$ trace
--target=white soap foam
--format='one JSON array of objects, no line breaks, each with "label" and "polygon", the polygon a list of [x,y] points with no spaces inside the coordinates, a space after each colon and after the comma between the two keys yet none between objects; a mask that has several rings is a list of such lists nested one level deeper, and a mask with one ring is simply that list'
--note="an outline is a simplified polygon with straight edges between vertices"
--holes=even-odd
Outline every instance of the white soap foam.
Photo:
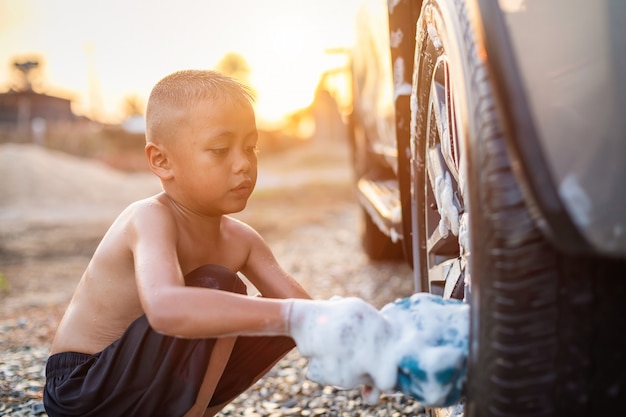
[{"label": "white soap foam", "polygon": [[448,235],[448,231],[451,231],[457,237],[459,233],[459,214],[458,209],[454,203],[454,192],[451,179],[449,172],[445,171],[445,177],[439,176],[435,179],[436,185],[435,195],[438,209],[440,216],[439,233],[445,239]]},{"label": "white soap foam", "polygon": [[370,403],[376,403],[380,392],[391,392],[398,389],[399,368],[405,375],[404,388],[409,390],[409,394],[430,406],[448,405],[455,392],[460,392],[465,380],[465,363],[467,356],[469,328],[469,305],[424,293],[418,293],[409,298],[389,304],[379,311],[357,298],[335,298],[326,302],[304,300],[294,303],[292,314],[292,334],[302,355],[309,358],[308,378],[323,384],[352,389],[360,385],[371,385],[374,389],[366,399]]},{"label": "white soap foam", "polygon": [[394,332],[402,337],[389,343],[389,357],[394,358],[399,367],[403,370],[403,363],[410,362],[415,366],[404,370],[412,379],[409,392],[428,406],[450,405],[451,397],[456,400],[465,382],[465,367],[468,349],[469,327],[469,305],[453,300],[447,300],[435,295],[424,293],[417,293],[410,298],[386,305],[380,312],[398,329]]},{"label": "white soap foam", "polygon": [[386,346],[389,340],[398,336],[393,335],[394,327],[376,309],[357,298],[341,298],[337,297],[327,301],[318,301],[296,300],[292,308],[292,335],[296,341],[300,353],[310,359],[307,377],[324,385],[334,385],[345,388],[352,388],[362,384],[391,387],[395,384],[396,368],[389,362],[380,360],[386,353]]}]

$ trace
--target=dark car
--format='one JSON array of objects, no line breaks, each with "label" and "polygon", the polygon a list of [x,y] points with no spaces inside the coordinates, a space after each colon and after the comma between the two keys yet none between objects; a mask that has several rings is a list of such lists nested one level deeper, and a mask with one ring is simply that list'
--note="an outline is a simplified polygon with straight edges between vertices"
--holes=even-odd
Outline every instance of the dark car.
[{"label": "dark car", "polygon": [[363,209],[363,248],[372,259],[404,258],[413,268],[415,289],[467,300],[471,307],[470,349],[464,411],[467,416],[626,416],[626,186],[626,36],[626,1],[616,0],[374,0],[365,2],[357,20],[358,42],[352,54],[353,110],[351,117],[351,146],[360,205]]}]

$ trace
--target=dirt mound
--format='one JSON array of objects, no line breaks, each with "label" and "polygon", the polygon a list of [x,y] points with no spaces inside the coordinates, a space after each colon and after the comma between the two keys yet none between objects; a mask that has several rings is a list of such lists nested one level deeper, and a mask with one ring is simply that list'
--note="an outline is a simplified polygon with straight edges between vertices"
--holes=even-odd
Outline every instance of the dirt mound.
[{"label": "dirt mound", "polygon": [[109,217],[110,212],[117,212],[136,199],[151,195],[159,190],[159,184],[154,176],[146,173],[132,174],[124,173],[92,160],[79,158],[66,154],[32,145],[4,144],[0,146],[0,207],[0,221],[11,221],[44,219],[55,222],[73,218],[79,215],[86,219],[104,216]]}]

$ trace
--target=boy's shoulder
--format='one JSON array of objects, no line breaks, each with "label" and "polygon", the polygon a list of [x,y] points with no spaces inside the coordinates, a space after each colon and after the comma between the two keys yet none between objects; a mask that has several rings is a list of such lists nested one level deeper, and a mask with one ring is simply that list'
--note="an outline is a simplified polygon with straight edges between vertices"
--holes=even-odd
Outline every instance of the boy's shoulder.
[{"label": "boy's shoulder", "polygon": [[225,229],[230,233],[239,235],[239,237],[247,237],[253,239],[260,238],[260,234],[251,226],[243,221],[238,219],[231,216],[225,215],[222,220],[222,223]]},{"label": "boy's shoulder", "polygon": [[138,217],[140,218],[146,215],[161,215],[172,216],[171,208],[167,201],[163,196],[163,194],[157,194],[134,202],[128,205],[126,209],[121,214],[130,217]]},{"label": "boy's shoulder", "polygon": [[164,226],[169,223],[173,225],[174,221],[172,210],[160,193],[153,196],[138,200],[128,205],[117,218],[115,223],[120,223],[125,224],[134,228],[143,225],[147,227],[152,228],[156,225]]}]

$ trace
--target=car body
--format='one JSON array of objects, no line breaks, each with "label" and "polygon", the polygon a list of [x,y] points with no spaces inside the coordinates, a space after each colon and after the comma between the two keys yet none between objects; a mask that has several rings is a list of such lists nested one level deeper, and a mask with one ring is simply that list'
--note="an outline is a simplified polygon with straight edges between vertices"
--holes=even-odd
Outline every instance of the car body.
[{"label": "car body", "polygon": [[[352,54],[353,109],[350,121],[352,155],[360,205],[363,209],[363,244],[371,259],[404,258],[413,268],[416,289],[464,299],[472,305],[472,335],[467,412],[471,415],[499,415],[494,410],[509,403],[511,415],[524,410],[548,409],[548,415],[562,415],[563,399],[522,400],[522,393],[509,387],[523,380],[547,378],[565,368],[546,359],[604,337],[622,335],[626,328],[610,315],[624,311],[622,298],[626,292],[626,194],[620,191],[626,175],[626,118],[622,116],[626,101],[626,2],[569,0],[365,0],[357,19],[357,41]],[[512,305],[509,314],[521,323],[530,316],[542,317],[526,326],[545,326],[545,337],[561,339],[550,346],[550,353],[528,350],[510,357],[515,346],[539,343],[538,335],[520,334],[518,325],[499,310]],[[565,381],[532,385],[533,397],[564,389]],[[607,376],[622,398],[626,395],[626,370]],[[563,328],[588,316],[588,330],[564,334]],[[544,364],[544,370],[528,376],[521,363],[531,359]],[[614,351],[605,347],[582,355],[594,363]],[[485,373],[483,369],[497,369],[503,362],[518,363],[510,369]],[[576,297],[589,299],[583,310],[576,310]],[[589,387],[574,384],[579,395],[589,395]],[[603,399],[606,409],[614,412],[617,403]],[[595,399],[578,410],[597,410]],[[493,373],[503,373],[502,382],[494,383]],[[517,335],[509,340],[493,331]],[[614,349],[623,350],[626,346],[620,341]]]},{"label": "car body", "polygon": [[626,178],[626,119],[621,115],[626,103],[626,34],[619,19],[626,17],[626,3],[613,1],[552,0],[548,1],[502,1],[499,8],[492,2],[481,2],[481,10],[489,24],[484,25],[487,53],[498,58],[491,61],[501,100],[518,104],[506,106],[511,132],[511,144],[521,168],[520,177],[532,192],[532,197],[554,242],[565,250],[626,257],[626,195],[621,192],[622,179]]}]

